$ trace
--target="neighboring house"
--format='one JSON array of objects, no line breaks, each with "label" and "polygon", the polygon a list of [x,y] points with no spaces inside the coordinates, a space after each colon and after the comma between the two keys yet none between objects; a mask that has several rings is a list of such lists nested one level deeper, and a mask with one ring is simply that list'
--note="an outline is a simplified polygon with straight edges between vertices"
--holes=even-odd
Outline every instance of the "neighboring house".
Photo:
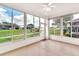
[{"label": "neighboring house", "polygon": [[[72,20],[72,36],[78,38],[79,38],[79,18],[77,19]],[[70,21],[67,23],[70,24]],[[70,26],[67,27],[70,28]]]},{"label": "neighboring house", "polygon": [[[12,28],[12,24],[7,22],[3,22],[1,23],[0,24],[0,30],[5,29],[3,30],[8,30]],[[20,28],[17,24],[13,24],[13,29],[19,29]]]}]

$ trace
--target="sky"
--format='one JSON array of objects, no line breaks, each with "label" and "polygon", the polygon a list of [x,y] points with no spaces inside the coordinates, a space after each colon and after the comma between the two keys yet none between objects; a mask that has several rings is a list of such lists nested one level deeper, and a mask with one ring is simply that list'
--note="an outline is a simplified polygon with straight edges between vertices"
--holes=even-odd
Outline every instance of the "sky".
[{"label": "sky", "polygon": [[[12,14],[12,9],[11,8],[7,8],[7,7],[0,6],[0,22],[4,21],[8,22],[11,22],[11,15],[12,17],[11,12]],[[17,25],[23,26],[24,24],[24,16],[23,12],[20,12],[16,10],[13,10],[14,19],[14,23],[19,24]],[[27,21],[28,23],[26,24],[33,24],[33,16],[28,14],[27,16],[28,20]],[[73,17],[73,19],[75,19],[79,18],[79,14],[74,14]],[[39,18],[34,18],[36,19],[35,21],[35,23],[36,21],[35,26],[38,27],[38,22],[39,24],[38,19]],[[54,21],[50,21],[50,28],[51,27],[53,26],[51,25],[53,22]],[[4,20],[4,19],[5,19],[6,20]]]},{"label": "sky", "polygon": [[[12,9],[4,7],[0,7],[0,24],[2,22],[6,22],[4,21],[11,23],[11,18],[12,14],[11,16],[12,10]],[[22,27],[23,27],[24,23],[24,13],[22,12],[16,11],[18,10],[13,10],[13,14],[14,18],[13,17],[13,22]],[[33,24],[33,16],[28,14],[27,15],[28,21],[27,19],[28,24]],[[38,27],[39,25],[38,26],[39,21],[37,20],[40,18],[36,17],[35,16],[36,21],[35,19],[35,26]]]},{"label": "sky", "polygon": [[[11,23],[11,18],[12,14],[11,16],[12,10],[12,9],[4,7],[0,7],[0,22],[7,22]],[[13,18],[14,21],[12,22],[16,23],[16,24],[21,26],[21,28],[24,24],[23,21],[24,23],[24,18],[23,20],[24,16],[23,17],[24,13],[14,10],[13,11],[14,20]]]},{"label": "sky", "polygon": [[79,14],[74,14],[73,17],[73,19],[75,19],[79,18]]}]

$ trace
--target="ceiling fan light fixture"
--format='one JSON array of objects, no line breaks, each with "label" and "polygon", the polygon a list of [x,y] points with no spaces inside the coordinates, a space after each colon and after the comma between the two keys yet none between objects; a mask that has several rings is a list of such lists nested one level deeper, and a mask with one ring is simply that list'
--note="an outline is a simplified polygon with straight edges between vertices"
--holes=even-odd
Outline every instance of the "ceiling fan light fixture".
[{"label": "ceiling fan light fixture", "polygon": [[49,7],[44,8],[47,10],[45,11],[51,11],[51,8]]},{"label": "ceiling fan light fixture", "polygon": [[46,4],[40,5],[43,7],[44,11],[50,12],[52,9],[53,8],[56,6],[52,5],[52,3],[48,3],[50,4]]}]

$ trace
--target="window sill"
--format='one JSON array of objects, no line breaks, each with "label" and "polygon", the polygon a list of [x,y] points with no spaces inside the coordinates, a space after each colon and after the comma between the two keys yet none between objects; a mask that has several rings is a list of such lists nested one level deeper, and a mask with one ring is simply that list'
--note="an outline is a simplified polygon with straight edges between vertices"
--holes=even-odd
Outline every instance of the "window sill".
[{"label": "window sill", "polygon": [[43,36],[39,36],[37,37],[27,38],[26,40],[22,40],[13,42],[8,42],[0,44],[0,54],[2,54],[10,51],[15,49],[20,48],[24,46],[26,46],[39,41],[45,38],[41,37]]},{"label": "window sill", "polygon": [[50,35],[50,39],[63,42],[72,44],[79,45],[79,38],[73,38],[62,36],[58,36]]}]

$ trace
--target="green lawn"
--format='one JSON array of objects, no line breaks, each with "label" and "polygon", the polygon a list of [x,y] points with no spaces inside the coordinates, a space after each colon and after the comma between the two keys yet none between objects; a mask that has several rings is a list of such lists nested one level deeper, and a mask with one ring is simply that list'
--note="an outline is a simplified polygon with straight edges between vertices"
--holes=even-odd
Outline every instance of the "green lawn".
[{"label": "green lawn", "polygon": [[37,36],[39,35],[39,32],[34,32],[36,33],[27,33],[27,38]]},{"label": "green lawn", "polygon": [[[51,27],[50,29],[49,27],[49,34],[52,35],[60,35],[61,29],[59,28],[55,28]],[[63,35],[65,36],[69,36],[70,38],[70,34],[71,35],[69,31],[66,30],[68,29],[64,30],[63,31]]]},{"label": "green lawn", "polygon": [[27,29],[27,34],[26,32],[27,38],[31,37],[38,36],[40,32],[31,32],[31,30]]},{"label": "green lawn", "polygon": [[[24,38],[24,30],[23,29],[18,29],[18,30],[0,30],[0,43],[7,42],[7,41],[11,41],[12,40],[12,37],[13,37],[13,40],[23,39]],[[27,30],[27,33],[26,34],[28,38],[30,37],[38,36],[39,35],[39,32],[31,32],[30,30]],[[12,36],[13,35],[13,36]]]},{"label": "green lawn", "polygon": [[8,41],[11,41],[12,39],[12,33],[14,36],[13,35],[13,39],[20,39],[20,38],[24,36],[22,35],[21,37],[19,36],[15,36],[15,35],[19,35],[24,33],[23,32],[22,28],[21,30],[0,30],[0,43]]},{"label": "green lawn", "polygon": [[51,27],[50,29],[49,27],[49,34],[56,35],[60,35],[60,28],[55,28]]}]

